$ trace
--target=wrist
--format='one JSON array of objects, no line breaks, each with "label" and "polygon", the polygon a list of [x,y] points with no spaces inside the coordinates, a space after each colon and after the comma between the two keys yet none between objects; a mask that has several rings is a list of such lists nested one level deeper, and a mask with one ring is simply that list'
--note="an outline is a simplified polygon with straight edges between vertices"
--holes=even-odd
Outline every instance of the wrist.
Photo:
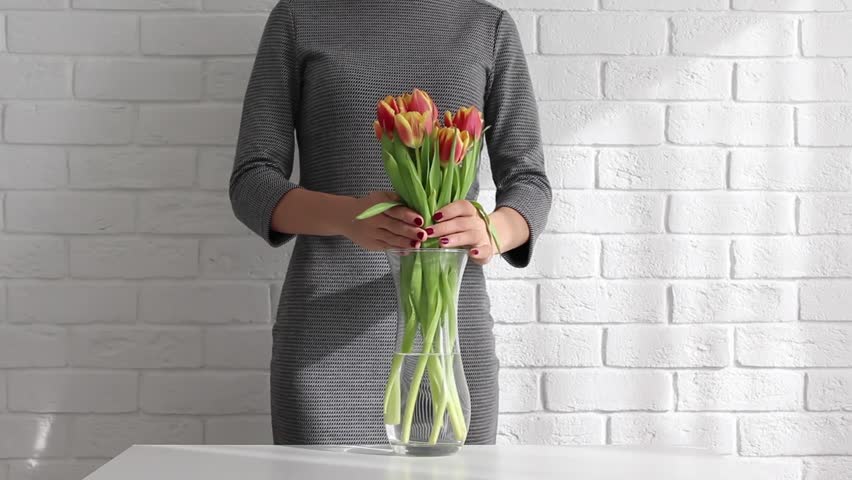
[{"label": "wrist", "polygon": [[359,204],[358,199],[354,197],[342,196],[336,196],[332,213],[332,217],[330,225],[334,235],[340,235],[351,239],[354,222],[355,217],[361,212],[358,210]]}]

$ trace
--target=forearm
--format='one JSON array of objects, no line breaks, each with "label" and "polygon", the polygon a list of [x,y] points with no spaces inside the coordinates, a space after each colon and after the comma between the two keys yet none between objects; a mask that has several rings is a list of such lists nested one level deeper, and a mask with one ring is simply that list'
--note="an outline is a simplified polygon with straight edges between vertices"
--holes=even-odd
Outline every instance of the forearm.
[{"label": "forearm", "polygon": [[499,207],[489,215],[496,230],[502,253],[521,246],[529,240],[530,232],[528,224],[522,215],[512,208],[506,207]]},{"label": "forearm", "polygon": [[285,194],[273,210],[271,227],[275,231],[288,234],[325,236],[346,235],[354,217],[359,213],[355,211],[357,207],[357,200],[353,197],[329,194],[301,188],[296,188]]}]

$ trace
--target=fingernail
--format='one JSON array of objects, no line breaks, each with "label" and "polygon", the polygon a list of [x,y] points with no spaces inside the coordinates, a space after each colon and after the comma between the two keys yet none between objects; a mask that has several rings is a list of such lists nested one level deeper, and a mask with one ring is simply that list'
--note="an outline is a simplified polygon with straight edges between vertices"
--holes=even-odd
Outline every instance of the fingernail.
[{"label": "fingernail", "polygon": [[418,239],[423,240],[425,236],[425,233],[421,231],[422,232],[418,232],[417,235]]},{"label": "fingernail", "polygon": [[446,238],[441,238],[440,243],[443,245],[447,245],[449,242],[450,241]]},{"label": "fingernail", "polygon": [[438,221],[442,219],[443,218],[443,214],[442,212],[438,212],[434,214],[433,219],[436,221]]},{"label": "fingernail", "polygon": [[429,235],[432,235],[434,233],[434,229],[430,227],[426,229],[426,233]]},{"label": "fingernail", "polygon": [[476,249],[475,249],[471,251],[472,255],[475,255],[473,256],[479,255],[479,251]]},{"label": "fingernail", "polygon": [[416,226],[421,226],[423,223],[423,219],[419,217],[415,218],[414,222]]},{"label": "fingernail", "polygon": [[415,248],[417,244],[417,241],[412,240],[411,243],[410,242],[412,248]]}]

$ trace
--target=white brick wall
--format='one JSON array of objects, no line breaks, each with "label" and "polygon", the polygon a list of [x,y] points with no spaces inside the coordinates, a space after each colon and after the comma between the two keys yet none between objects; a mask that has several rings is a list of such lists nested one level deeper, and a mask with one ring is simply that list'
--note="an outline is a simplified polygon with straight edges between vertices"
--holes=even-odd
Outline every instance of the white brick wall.
[{"label": "white brick wall", "polygon": [[[685,445],[762,459],[752,466],[757,480],[848,480],[852,465],[852,110],[852,0],[494,0],[515,17],[526,51],[540,113],[555,206],[531,267],[521,271],[498,262],[487,269],[501,370],[500,443]],[[270,443],[267,367],[271,326],[290,249],[271,250],[232,217],[226,194],[242,99],[263,22],[276,0],[0,0],[0,480],[47,479],[77,480],[133,443]],[[484,204],[493,204],[493,181],[483,177]]]}]

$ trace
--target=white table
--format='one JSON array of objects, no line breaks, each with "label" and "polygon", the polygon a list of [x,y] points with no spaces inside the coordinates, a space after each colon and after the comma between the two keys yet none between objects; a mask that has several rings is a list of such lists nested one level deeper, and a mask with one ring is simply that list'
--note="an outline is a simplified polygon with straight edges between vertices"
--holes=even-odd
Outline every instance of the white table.
[{"label": "white table", "polygon": [[293,479],[328,480],[466,480],[470,479],[543,480],[553,479],[588,480],[753,480],[763,465],[732,457],[715,456],[697,451],[645,449],[610,446],[600,447],[514,446],[465,446],[460,453],[449,457],[415,458],[392,455],[386,447],[293,447],[271,446],[158,446],[141,445],[132,447],[90,475],[85,480],[285,480]]}]

